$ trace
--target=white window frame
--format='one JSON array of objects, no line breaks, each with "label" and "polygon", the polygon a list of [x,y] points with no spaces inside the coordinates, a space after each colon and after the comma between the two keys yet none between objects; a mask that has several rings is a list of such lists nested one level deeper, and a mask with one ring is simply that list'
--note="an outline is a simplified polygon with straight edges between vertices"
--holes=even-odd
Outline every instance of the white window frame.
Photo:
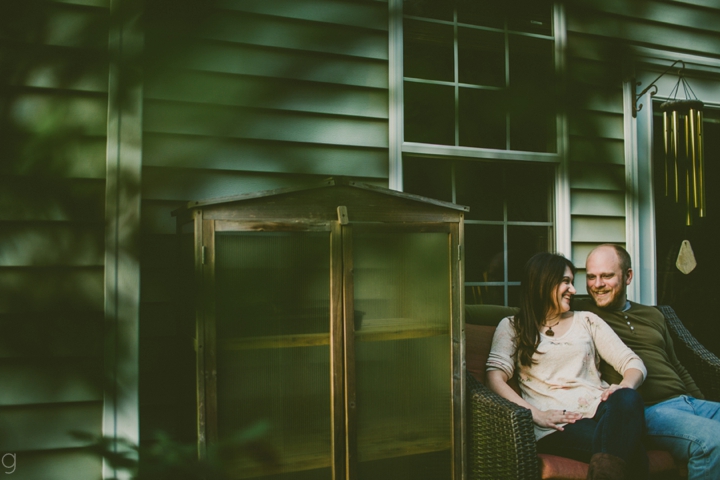
[{"label": "white window frame", "polygon": [[[403,92],[403,19],[402,14],[403,0],[389,0],[389,180],[389,188],[403,192],[403,172],[402,157],[404,153],[418,154],[461,159],[471,159],[544,162],[556,164],[554,192],[554,212],[555,248],[559,252],[571,257],[570,191],[567,154],[568,148],[567,120],[564,114],[558,113],[556,123],[557,153],[542,153],[453,146],[424,144],[404,141]],[[565,72],[566,25],[564,7],[560,4],[554,4],[553,28],[555,40],[555,60],[556,72],[561,79]]]},{"label": "white window frame", "polygon": [[[636,101],[642,105],[636,117],[632,117],[634,96],[638,94],[658,76],[658,71],[663,71],[676,60],[682,60],[689,71],[698,71],[715,76],[720,80],[720,60],[696,55],[683,54],[642,47],[634,48],[636,61],[634,78],[626,80],[623,85],[626,182],[626,247],[633,261],[634,278],[628,289],[628,298],[644,304],[653,305],[657,304],[657,273],[654,200],[652,163],[653,153],[653,101],[666,100],[678,76],[668,72],[658,83],[658,93],[652,96],[648,92]],[[715,89],[704,91],[695,90],[698,97],[707,105],[720,108],[720,93]]]}]

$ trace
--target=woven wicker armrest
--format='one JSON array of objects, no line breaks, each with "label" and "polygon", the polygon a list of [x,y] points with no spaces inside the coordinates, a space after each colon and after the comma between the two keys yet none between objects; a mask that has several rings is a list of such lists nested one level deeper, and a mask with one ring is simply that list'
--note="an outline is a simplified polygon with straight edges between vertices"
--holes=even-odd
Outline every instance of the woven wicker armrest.
[{"label": "woven wicker armrest", "polygon": [[467,433],[468,437],[468,479],[473,480],[486,479],[490,480],[511,479],[539,479],[539,469],[532,415],[529,410],[501,397],[490,390],[468,373],[467,375],[468,413]]},{"label": "woven wicker armrest", "polygon": [[720,401],[720,359],[701,344],[687,329],[670,306],[661,305],[657,307],[663,314],[667,323],[673,338],[676,355],[682,364],[688,371],[705,397],[710,400]]}]

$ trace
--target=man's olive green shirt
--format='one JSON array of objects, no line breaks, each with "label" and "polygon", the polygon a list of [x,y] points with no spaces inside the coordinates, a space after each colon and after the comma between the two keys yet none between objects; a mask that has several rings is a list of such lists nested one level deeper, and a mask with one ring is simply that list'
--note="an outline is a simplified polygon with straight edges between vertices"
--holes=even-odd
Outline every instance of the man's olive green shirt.
[{"label": "man's olive green shirt", "polygon": [[[599,309],[591,298],[574,301],[573,309],[591,311],[599,316],[609,324],[625,344],[642,359],[647,369],[648,375],[638,390],[647,405],[655,404],[685,394],[701,399],[704,397],[687,371],[680,363],[675,354],[672,340],[664,316],[657,308],[630,302],[630,307],[627,311]],[[602,379],[611,384],[618,384],[622,379],[621,375],[603,362],[601,367]]]}]

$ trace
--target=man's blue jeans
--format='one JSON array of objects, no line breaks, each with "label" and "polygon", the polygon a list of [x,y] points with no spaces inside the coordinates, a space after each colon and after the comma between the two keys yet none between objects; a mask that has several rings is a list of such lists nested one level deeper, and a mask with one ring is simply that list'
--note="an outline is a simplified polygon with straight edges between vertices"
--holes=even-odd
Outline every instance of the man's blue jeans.
[{"label": "man's blue jeans", "polygon": [[689,480],[706,479],[720,480],[720,403],[702,400],[685,395],[645,408],[646,427],[650,446],[670,451],[674,457],[688,462],[688,476]]},{"label": "man's blue jeans", "polygon": [[581,419],[573,424],[566,424],[563,431],[554,432],[538,441],[538,452],[553,454],[588,462],[594,453],[607,453],[621,458],[627,462],[631,473],[628,478],[639,479],[647,477],[648,467],[647,455],[643,445],[644,405],[641,396],[633,389],[625,388],[615,391],[606,401],[601,403],[594,417]]}]

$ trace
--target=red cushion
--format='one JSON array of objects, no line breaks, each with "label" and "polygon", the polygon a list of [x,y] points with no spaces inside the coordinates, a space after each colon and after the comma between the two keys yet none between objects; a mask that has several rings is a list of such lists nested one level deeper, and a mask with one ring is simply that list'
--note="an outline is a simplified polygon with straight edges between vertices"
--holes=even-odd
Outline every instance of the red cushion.
[{"label": "red cushion", "polygon": [[466,340],[466,368],[468,372],[476,379],[485,385],[485,369],[486,363],[490,350],[495,327],[466,324],[465,328]]},{"label": "red cushion", "polygon": [[[587,478],[588,464],[574,460],[558,456],[546,454],[539,454],[541,474],[541,479],[566,480],[583,480]],[[678,467],[669,452],[660,450],[648,450],[650,478],[687,478],[687,470],[685,466]]]}]

